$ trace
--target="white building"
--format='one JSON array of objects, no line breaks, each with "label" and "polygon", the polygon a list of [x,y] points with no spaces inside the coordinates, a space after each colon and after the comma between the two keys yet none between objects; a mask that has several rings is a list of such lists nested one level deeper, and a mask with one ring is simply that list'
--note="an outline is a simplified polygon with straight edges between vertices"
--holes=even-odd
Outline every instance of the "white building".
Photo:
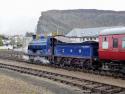
[{"label": "white building", "polygon": [[[73,40],[80,42],[87,41],[98,41],[98,37],[100,32],[105,29],[109,29],[113,27],[98,27],[96,28],[76,28],[69,32],[66,36],[72,39]],[[112,26],[115,27],[124,27],[122,26]]]},{"label": "white building", "polygon": [[13,47],[14,46],[10,45],[10,43],[11,42],[8,36],[3,36],[2,40],[3,46],[0,46],[0,49],[13,49]]}]

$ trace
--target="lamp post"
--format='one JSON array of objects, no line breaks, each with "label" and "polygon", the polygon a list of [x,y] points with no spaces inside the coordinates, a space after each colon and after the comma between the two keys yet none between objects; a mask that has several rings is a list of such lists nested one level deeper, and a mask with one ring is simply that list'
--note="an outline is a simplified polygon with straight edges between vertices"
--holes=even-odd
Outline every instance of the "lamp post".
[{"label": "lamp post", "polygon": [[56,28],[56,32],[58,36],[59,33],[59,28],[60,28],[59,24],[52,23],[52,26],[53,24]]}]

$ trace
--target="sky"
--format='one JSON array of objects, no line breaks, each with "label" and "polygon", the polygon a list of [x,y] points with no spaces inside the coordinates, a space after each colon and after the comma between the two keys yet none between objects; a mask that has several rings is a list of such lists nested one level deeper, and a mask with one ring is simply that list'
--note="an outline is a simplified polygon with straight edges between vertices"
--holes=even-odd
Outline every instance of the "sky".
[{"label": "sky", "polygon": [[14,35],[17,34],[25,34],[27,32],[35,32],[37,23],[42,11],[45,11],[55,9],[63,10],[70,9],[94,9],[107,10],[124,11],[125,11],[125,0],[0,0],[0,34]]}]

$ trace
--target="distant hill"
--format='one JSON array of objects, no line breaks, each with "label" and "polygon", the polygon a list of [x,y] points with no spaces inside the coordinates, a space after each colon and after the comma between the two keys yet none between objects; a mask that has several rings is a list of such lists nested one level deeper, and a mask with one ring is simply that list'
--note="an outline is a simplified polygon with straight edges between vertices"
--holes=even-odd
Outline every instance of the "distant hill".
[{"label": "distant hill", "polygon": [[57,31],[57,27],[59,32],[63,32],[66,33],[75,28],[81,28],[98,27],[115,26],[125,26],[125,11],[113,11],[103,10],[87,9],[79,9],[75,10],[51,10],[44,12],[42,12],[37,25],[37,33],[50,32],[52,32]]}]

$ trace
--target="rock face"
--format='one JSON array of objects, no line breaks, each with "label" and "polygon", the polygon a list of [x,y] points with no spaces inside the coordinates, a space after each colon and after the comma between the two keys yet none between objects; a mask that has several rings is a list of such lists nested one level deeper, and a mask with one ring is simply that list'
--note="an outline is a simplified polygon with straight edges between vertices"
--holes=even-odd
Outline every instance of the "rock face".
[{"label": "rock face", "polygon": [[57,31],[60,32],[67,33],[71,30],[75,28],[86,28],[95,27],[112,26],[125,26],[125,11],[111,11],[103,10],[87,9],[80,9],[76,10],[51,10],[44,12],[43,11],[39,19],[37,26],[37,33],[49,32],[53,32]]}]

